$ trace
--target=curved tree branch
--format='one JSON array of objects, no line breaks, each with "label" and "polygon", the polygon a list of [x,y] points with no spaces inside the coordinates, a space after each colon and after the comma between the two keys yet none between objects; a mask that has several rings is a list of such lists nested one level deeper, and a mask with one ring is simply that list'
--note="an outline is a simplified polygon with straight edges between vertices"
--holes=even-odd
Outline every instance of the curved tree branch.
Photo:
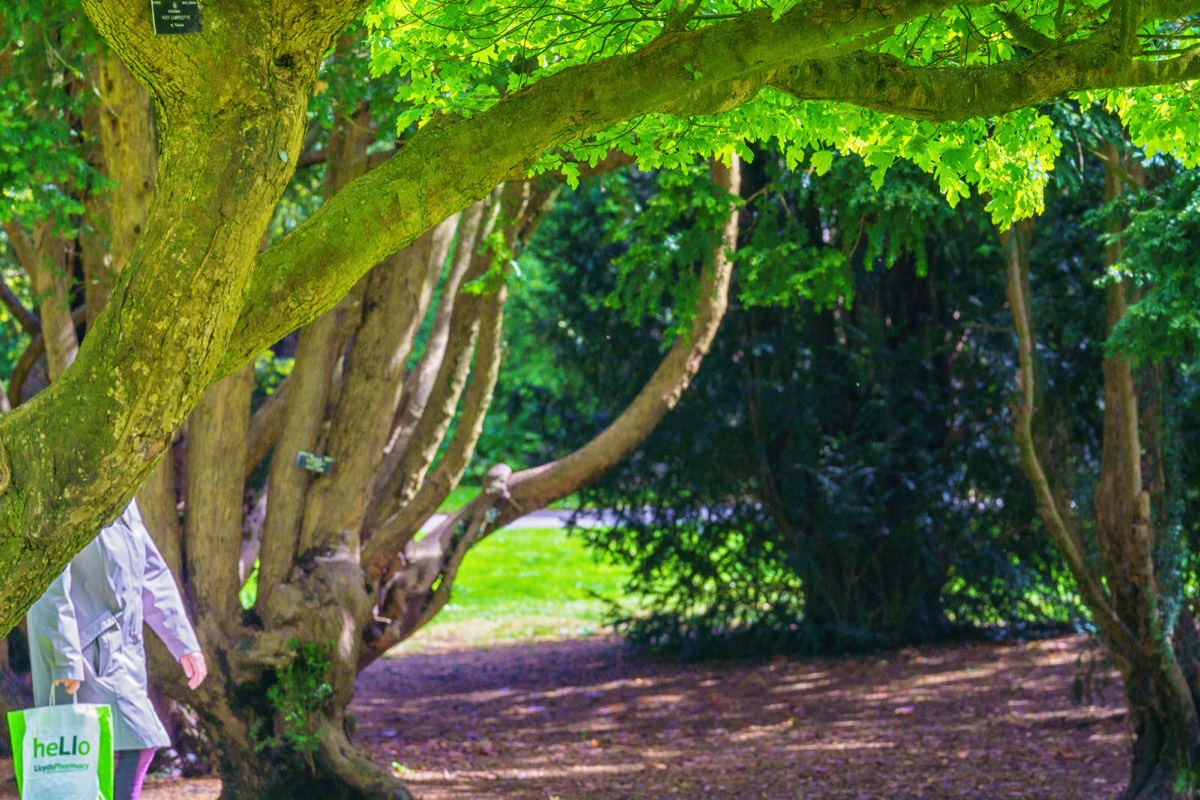
[{"label": "curved tree branch", "polygon": [[[676,404],[696,373],[714,338],[727,306],[732,267],[731,254],[737,246],[738,213],[735,208],[725,223],[720,246],[716,249],[701,278],[700,300],[689,336],[676,342],[639,394],[613,423],[584,446],[565,457],[541,466],[515,473],[508,483],[508,496],[503,502],[498,517],[489,524],[489,530],[501,527],[529,510],[540,508],[591,483],[636,448]],[[736,196],[740,189],[740,162],[735,158],[729,167],[714,161],[712,169],[714,183]]]},{"label": "curved tree branch", "polygon": [[1106,28],[1087,38],[1060,43],[1025,58],[987,66],[949,67],[916,67],[890,55],[863,52],[827,60],[811,60],[777,70],[767,78],[768,85],[802,100],[840,101],[886,113],[938,122],[1000,115],[1024,107],[1033,106],[1072,91],[1159,85],[1200,79],[1200,51],[1154,62],[1117,57],[1118,32]]},{"label": "curved tree branch", "polygon": [[[380,531],[364,552],[372,574],[390,574],[382,590],[384,600],[380,615],[390,621],[382,631],[376,631],[380,643],[367,642],[360,658],[368,660],[390,642],[399,641],[424,625],[448,601],[455,576],[468,550],[486,536],[529,511],[539,508],[594,481],[640,444],[675,405],[697,371],[714,338],[726,308],[732,272],[731,255],[737,244],[739,211],[735,205],[723,226],[721,240],[703,269],[698,303],[689,336],[678,339],[641,391],[612,424],[585,445],[564,458],[514,474],[505,464],[490,469],[481,493],[420,540],[411,540],[394,559],[388,559],[387,537],[404,535],[393,521],[388,531]],[[740,189],[740,162],[735,156],[730,167],[714,162],[712,168],[714,182],[735,196]]]},{"label": "curved tree branch", "polygon": [[[218,372],[225,375],[269,344],[333,306],[368,269],[430,227],[483,196],[506,177],[530,167],[541,153],[572,140],[597,133],[622,120],[678,106],[680,97],[701,97],[709,88],[722,94],[728,87],[745,85],[744,91],[706,104],[694,102],[688,113],[714,113],[751,98],[773,71],[818,54],[837,43],[879,31],[945,8],[947,0],[901,0],[881,6],[864,5],[856,0],[832,0],[818,4],[801,4],[774,20],[768,8],[683,33],[665,35],[638,51],[568,68],[506,98],[469,120],[432,122],[415,134],[390,160],[353,183],[258,258],[239,321]],[[462,165],[460,169],[444,170],[446,163]]]},{"label": "curved tree branch", "polygon": [[380,523],[378,528],[364,530],[371,535],[364,545],[362,561],[370,578],[375,581],[387,570],[387,565],[431,516],[449,493],[460,481],[480,436],[498,376],[501,362],[503,310],[506,299],[506,290],[503,285],[485,299],[480,313],[475,365],[463,400],[463,407],[451,440],[433,472],[421,485],[415,496],[401,507],[400,511]]},{"label": "curved tree branch", "polygon": [[[238,327],[221,369],[230,370],[264,346],[332,305],[365,270],[436,222],[482,196],[491,186],[528,168],[533,154],[597,132],[621,120],[656,111],[691,114],[718,113],[753,98],[765,84],[803,99],[836,100],[914,118],[945,121],[999,114],[1076,90],[1175,83],[1200,77],[1200,52],[1157,61],[1133,60],[1119,53],[1117,32],[1106,26],[1090,37],[1059,43],[1031,56],[987,66],[946,68],[912,66],[893,57],[864,52],[840,54],[868,46],[875,34],[949,5],[935,0],[912,0],[883,8],[839,2],[798,6],[774,21],[766,9],[684,33],[668,35],[635,53],[563,70],[466,121],[427,125],[381,167],[352,186],[260,257]],[[1194,2],[1147,9],[1146,15],[1195,11]],[[446,160],[473,166],[450,175],[434,167]],[[396,202],[396,197],[423,198],[418,208]],[[344,225],[349,208],[356,224]],[[493,143],[481,151],[477,141]]]},{"label": "curved tree branch", "polygon": [[37,316],[25,306],[8,285],[6,281],[0,280],[0,300],[13,316],[24,331],[32,336],[41,333],[41,323]]},{"label": "curved tree branch", "polygon": [[1097,623],[1111,640],[1127,646],[1133,642],[1133,635],[1113,609],[1107,591],[1088,564],[1082,541],[1069,516],[1063,513],[1043,469],[1032,427],[1036,398],[1033,319],[1026,292],[1028,283],[1028,252],[1032,223],[1025,220],[1000,235],[1006,258],[1006,290],[1018,339],[1018,368],[1017,385],[1019,394],[1015,409],[1016,422],[1014,431],[1023,470],[1032,484],[1038,505],[1038,513],[1084,595]]}]

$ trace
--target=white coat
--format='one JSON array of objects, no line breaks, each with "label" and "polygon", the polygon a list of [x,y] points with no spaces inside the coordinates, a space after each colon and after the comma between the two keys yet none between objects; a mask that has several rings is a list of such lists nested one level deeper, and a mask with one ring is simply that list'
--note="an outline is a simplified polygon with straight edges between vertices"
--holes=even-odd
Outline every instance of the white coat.
[{"label": "white coat", "polygon": [[[83,549],[27,613],[35,704],[48,705],[52,681],[63,679],[82,680],[77,696],[80,702],[106,704],[112,707],[114,749],[166,748],[170,742],[148,696],[142,621],[153,629],[175,658],[201,650],[171,573],[145,527],[134,501],[122,514]],[[62,702],[67,697],[60,687],[57,701]]]}]

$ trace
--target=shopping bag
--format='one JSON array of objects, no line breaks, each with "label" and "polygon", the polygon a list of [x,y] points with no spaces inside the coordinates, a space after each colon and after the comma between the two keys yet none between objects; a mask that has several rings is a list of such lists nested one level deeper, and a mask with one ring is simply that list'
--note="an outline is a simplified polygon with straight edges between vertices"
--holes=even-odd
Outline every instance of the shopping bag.
[{"label": "shopping bag", "polygon": [[[68,705],[53,705],[9,712],[8,718],[12,742],[14,768],[22,800],[110,800],[113,796],[113,751],[111,710],[109,706],[74,703]],[[52,686],[51,699],[53,703],[55,691]]]}]

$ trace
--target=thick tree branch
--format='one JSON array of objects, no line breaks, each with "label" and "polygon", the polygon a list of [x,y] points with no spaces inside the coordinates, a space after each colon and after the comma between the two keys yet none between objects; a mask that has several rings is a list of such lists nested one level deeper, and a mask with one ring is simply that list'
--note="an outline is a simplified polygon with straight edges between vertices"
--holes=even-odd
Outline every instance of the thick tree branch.
[{"label": "thick tree branch", "polygon": [[369,576],[374,582],[386,571],[395,554],[401,551],[434,513],[445,498],[459,483],[481,435],[501,364],[503,313],[507,290],[503,285],[485,299],[480,315],[475,365],[463,400],[461,413],[451,440],[433,472],[421,485],[415,496],[395,514],[381,523],[378,529],[367,529],[371,537],[365,541],[362,560]]},{"label": "thick tree branch", "polygon": [[839,101],[905,117],[939,122],[994,116],[1038,104],[1072,91],[1171,84],[1200,78],[1200,52],[1157,61],[1131,60],[1118,55],[1116,33],[1106,29],[1088,38],[1061,43],[1028,57],[991,66],[959,67],[915,67],[887,54],[859,53],[828,60],[811,60],[775,71],[768,79],[769,85],[799,99]]},{"label": "thick tree branch", "polygon": [[201,617],[207,625],[226,632],[232,629],[241,611],[239,603],[239,561],[243,517],[244,467],[253,367],[249,365],[209,387],[189,420],[188,453],[189,466],[186,472],[186,512],[184,530],[184,549],[189,569],[188,582],[193,589]]},{"label": "thick tree branch", "polygon": [[368,4],[362,0],[331,0],[319,4],[289,0],[252,3],[206,3],[202,5],[202,31],[184,36],[155,36],[148,6],[141,0],[83,0],[83,7],[93,24],[142,84],[150,90],[160,113],[169,118],[189,116],[201,107],[209,112],[227,113],[257,101],[253,94],[228,91],[228,85],[212,79],[247,66],[278,81],[304,80],[313,74],[331,42]]},{"label": "thick tree branch", "polygon": [[767,8],[688,32],[663,36],[640,51],[566,69],[500,101],[496,106],[467,120],[432,122],[416,134],[386,163],[347,187],[302,225],[259,257],[238,326],[219,371],[228,373],[274,341],[333,306],[366,271],[425,230],[483,196],[507,177],[530,167],[540,153],[567,142],[599,132],[624,119],[679,106],[680,97],[698,97],[710,89],[723,92],[731,85],[747,84],[746,91],[703,108],[694,104],[688,113],[711,113],[751,98],[768,75],[845,40],[879,31],[947,7],[947,0],[910,0],[867,6],[854,0],[834,0],[818,4],[801,4],[774,21]]},{"label": "thick tree branch", "polygon": [[[1034,55],[990,66],[950,68],[914,67],[892,57],[866,53],[829,57],[837,51],[870,45],[870,36],[902,21],[941,10],[945,3],[918,0],[860,13],[845,4],[797,7],[773,22],[766,11],[664,38],[636,53],[568,69],[506,99],[470,120],[428,125],[385,164],[316,213],[314,217],[263,255],[222,371],[232,369],[262,347],[327,308],[377,259],[401,246],[430,225],[484,195],[490,186],[527,169],[534,154],[598,131],[626,118],[656,111],[690,114],[719,112],[749,100],[767,83],[801,99],[836,100],[913,118],[943,121],[1000,114],[1075,90],[1174,83],[1200,77],[1200,53],[1156,61],[1132,60],[1120,54],[1116,32],[1105,27],[1091,37],[1058,44]],[[473,165],[452,175],[430,168],[441,160]],[[397,197],[420,198],[417,208],[395,202]],[[480,150],[478,141],[494,144]]]}]

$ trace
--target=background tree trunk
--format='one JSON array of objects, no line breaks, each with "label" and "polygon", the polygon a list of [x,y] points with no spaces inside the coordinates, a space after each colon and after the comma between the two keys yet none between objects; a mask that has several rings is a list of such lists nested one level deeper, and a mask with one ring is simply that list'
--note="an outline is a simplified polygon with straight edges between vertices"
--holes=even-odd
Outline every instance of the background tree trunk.
[{"label": "background tree trunk", "polygon": [[[1021,399],[1017,407],[1017,437],[1024,468],[1038,496],[1039,513],[1080,586],[1107,648],[1122,676],[1134,728],[1133,764],[1130,782],[1122,798],[1129,800],[1159,800],[1176,796],[1176,790],[1194,785],[1200,735],[1195,690],[1185,673],[1178,650],[1196,640],[1194,622],[1185,614],[1178,624],[1184,628],[1172,638],[1164,628],[1160,606],[1161,590],[1154,555],[1157,532],[1151,517],[1152,499],[1145,485],[1138,395],[1131,362],[1119,354],[1109,354],[1103,361],[1104,422],[1100,480],[1095,494],[1094,527],[1098,558],[1090,556],[1067,505],[1053,491],[1041,467],[1043,443],[1036,442],[1031,428],[1036,396],[1032,307],[1029,300],[1029,242],[1033,229],[1032,223],[1017,223],[1002,239],[1008,259],[1008,292],[1018,336]],[[1117,145],[1106,146],[1106,200],[1118,200],[1129,166]],[[1112,279],[1107,288],[1107,327],[1110,332],[1126,311],[1126,287],[1122,279]],[[1115,216],[1108,222],[1112,239],[1106,250],[1106,263],[1112,268],[1120,260],[1122,223]]]}]

